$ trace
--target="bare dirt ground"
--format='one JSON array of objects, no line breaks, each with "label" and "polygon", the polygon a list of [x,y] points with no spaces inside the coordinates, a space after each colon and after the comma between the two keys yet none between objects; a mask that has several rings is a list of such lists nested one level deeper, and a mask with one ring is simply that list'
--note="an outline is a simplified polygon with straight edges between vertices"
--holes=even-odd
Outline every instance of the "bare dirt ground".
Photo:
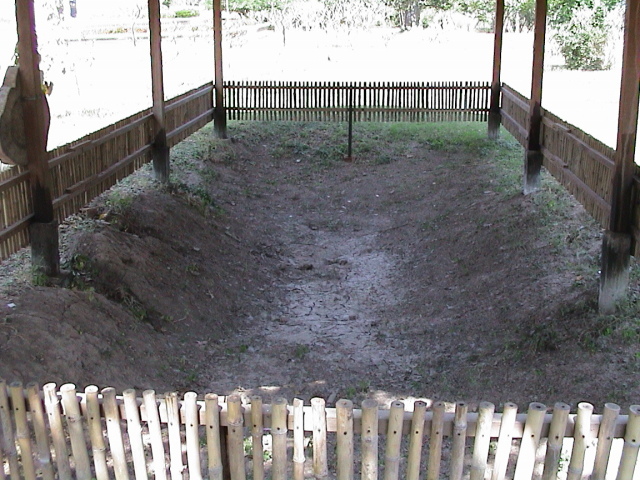
[{"label": "bare dirt ground", "polygon": [[145,169],[62,226],[67,286],[35,286],[25,279],[26,251],[3,266],[0,326],[0,376],[9,380],[70,382],[124,388],[253,394],[335,400],[374,397],[384,403],[397,398],[506,402],[593,402],[598,409],[605,402],[636,403],[640,392],[637,375],[639,329],[636,322],[637,273],[634,266],[631,299],[618,316],[600,317],[595,311],[600,230],[586,213],[548,177],[540,194],[524,197],[519,192],[521,151],[512,139],[504,138],[497,145],[485,140],[484,125],[356,125],[356,162],[343,162],[344,125],[233,123],[228,141],[212,140],[209,127],[186,141],[173,152],[173,186],[168,189],[154,183]]}]

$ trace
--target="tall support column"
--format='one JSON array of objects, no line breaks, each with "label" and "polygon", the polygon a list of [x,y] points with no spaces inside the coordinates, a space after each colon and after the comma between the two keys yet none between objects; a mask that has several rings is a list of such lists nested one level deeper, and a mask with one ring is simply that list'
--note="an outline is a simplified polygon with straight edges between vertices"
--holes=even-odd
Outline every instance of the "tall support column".
[{"label": "tall support column", "polygon": [[536,0],[536,5],[533,52],[532,83],[530,100],[528,136],[524,162],[524,174],[523,189],[525,196],[538,190],[540,186],[540,174],[543,161],[543,157],[541,152],[540,139],[541,123],[542,119],[541,112],[545,41],[547,9],[547,0]]},{"label": "tall support column", "polygon": [[34,10],[34,0],[16,0],[16,13],[18,37],[19,72],[22,95],[22,107],[27,158],[34,215],[30,230],[32,257],[32,264],[34,275],[54,276],[58,274],[60,262],[59,257],[57,222],[54,215],[49,167],[46,154],[49,118],[49,110],[42,88],[42,81],[40,69],[40,56],[38,52]]},{"label": "tall support column", "polygon": [[221,6],[221,0],[213,0],[214,50],[215,74],[215,79],[214,83],[215,87],[214,127],[216,134],[221,138],[227,138],[227,132],[226,113],[224,105],[223,80],[222,45],[222,29]]},{"label": "tall support column", "polygon": [[161,44],[161,30],[160,9],[159,0],[148,0],[151,64],[153,105],[152,109],[154,118],[154,137],[152,154],[153,156],[153,167],[155,176],[157,180],[163,183],[169,183],[170,163],[170,157],[167,142],[165,115],[164,84],[163,77],[162,49]]},{"label": "tall support column", "polygon": [[604,234],[602,253],[602,263],[599,294],[599,308],[602,313],[613,313],[618,302],[625,297],[629,281],[629,265],[632,245],[631,224],[633,211],[632,198],[633,177],[636,167],[634,160],[638,122],[640,75],[640,0],[627,0],[621,85],[616,153],[612,187],[611,209],[608,229]]},{"label": "tall support column", "polygon": [[496,7],[494,29],[494,45],[493,68],[489,116],[488,123],[488,137],[494,140],[498,138],[501,121],[500,104],[501,82],[501,67],[504,21],[504,0],[496,0]]}]

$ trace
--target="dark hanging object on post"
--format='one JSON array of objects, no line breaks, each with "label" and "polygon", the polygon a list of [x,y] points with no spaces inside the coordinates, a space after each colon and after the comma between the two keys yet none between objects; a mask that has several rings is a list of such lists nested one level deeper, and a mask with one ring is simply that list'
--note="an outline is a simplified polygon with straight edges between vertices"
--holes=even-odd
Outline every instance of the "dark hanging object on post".
[{"label": "dark hanging object on post", "polygon": [[76,0],[71,0],[69,1],[70,7],[70,15],[72,18],[76,18],[77,14]]}]

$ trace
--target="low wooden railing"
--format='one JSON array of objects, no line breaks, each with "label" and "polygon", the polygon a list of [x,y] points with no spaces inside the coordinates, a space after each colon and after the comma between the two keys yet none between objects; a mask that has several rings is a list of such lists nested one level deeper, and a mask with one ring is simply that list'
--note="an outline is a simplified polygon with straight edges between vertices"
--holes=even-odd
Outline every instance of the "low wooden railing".
[{"label": "low wooden railing", "polygon": [[370,399],[362,402],[362,409],[355,409],[350,400],[339,400],[334,408],[327,408],[323,399],[313,398],[310,406],[297,399],[290,405],[281,397],[266,405],[259,396],[251,397],[251,404],[242,404],[239,396],[220,397],[212,394],[185,393],[182,401],[175,392],[159,397],[150,389],[138,397],[132,388],[117,397],[115,389],[89,386],[79,395],[74,385],[45,384],[42,394],[38,385],[0,382],[0,478],[106,480],[146,479],[151,474],[160,479],[198,479],[263,480],[266,476],[276,480],[309,478],[352,480],[356,471],[363,480],[385,479],[436,480],[445,476],[452,480],[556,478],[562,470],[569,480],[616,478],[620,480],[632,480],[640,446],[640,406],[630,406],[629,415],[621,415],[618,405],[606,404],[601,415],[594,415],[592,405],[582,402],[574,415],[564,403],[557,403],[551,412],[541,403],[531,403],[526,413],[519,413],[516,405],[507,402],[499,414],[491,403],[480,403],[477,412],[469,412],[467,404],[460,402],[448,409],[444,402],[416,401],[409,405],[395,400],[386,410]]}]

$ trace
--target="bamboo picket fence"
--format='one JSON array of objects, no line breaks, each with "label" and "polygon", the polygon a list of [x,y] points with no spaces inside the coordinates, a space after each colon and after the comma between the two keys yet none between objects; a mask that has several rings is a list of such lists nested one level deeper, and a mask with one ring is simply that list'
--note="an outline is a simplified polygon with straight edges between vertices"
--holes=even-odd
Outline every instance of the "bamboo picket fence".
[{"label": "bamboo picket fence", "polygon": [[573,415],[568,404],[558,403],[551,409],[540,403],[530,403],[526,412],[518,413],[518,406],[506,402],[500,414],[490,402],[481,402],[476,412],[470,412],[467,404],[461,401],[449,410],[443,402],[414,401],[411,406],[395,400],[388,409],[381,409],[373,399],[364,400],[359,410],[348,400],[340,400],[330,409],[322,398],[313,398],[308,406],[296,398],[290,406],[284,397],[265,405],[259,396],[251,397],[251,404],[242,404],[240,396],[219,397],[213,393],[200,397],[194,392],[186,392],[181,400],[175,391],[158,397],[153,390],[145,390],[140,398],[132,388],[117,397],[115,389],[89,386],[80,394],[73,384],[40,386],[0,380],[0,478],[104,480],[111,478],[119,480],[154,478],[232,480],[278,480],[306,478],[352,480],[358,476],[363,480],[410,480],[447,478],[451,480],[554,479],[561,473],[568,480],[615,478],[619,480],[632,480],[640,447],[640,406],[630,406],[628,415],[621,415],[619,406],[607,402],[601,414],[595,414],[593,405],[581,402]]},{"label": "bamboo picket fence", "polygon": [[[150,160],[153,137],[153,116],[151,109],[147,109],[52,151],[48,152],[55,212],[59,221],[78,211],[81,207]],[[29,244],[28,227],[33,214],[29,186],[29,174],[25,167],[13,167],[0,173],[0,258],[4,259]],[[168,145],[173,146],[212,120],[213,116],[213,87],[211,82],[166,101],[166,125]]]},{"label": "bamboo picket fence", "polygon": [[483,121],[488,118],[490,86],[487,82],[327,82],[232,81],[224,83],[225,105],[229,120],[308,121],[348,121],[350,109],[354,121],[383,122]]}]

